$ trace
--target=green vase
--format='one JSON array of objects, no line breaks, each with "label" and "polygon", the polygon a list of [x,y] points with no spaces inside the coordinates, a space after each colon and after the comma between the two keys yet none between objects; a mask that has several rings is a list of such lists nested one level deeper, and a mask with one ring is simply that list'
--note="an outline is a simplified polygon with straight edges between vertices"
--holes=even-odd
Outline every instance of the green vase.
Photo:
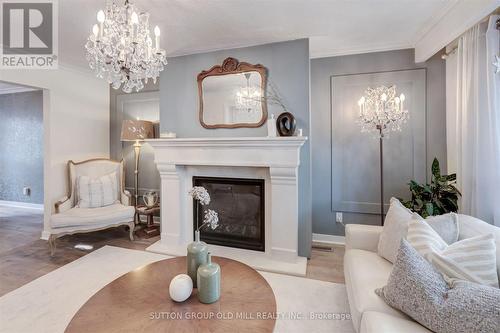
[{"label": "green vase", "polygon": [[208,248],[205,242],[200,241],[200,234],[198,230],[195,233],[195,241],[189,244],[187,248],[187,273],[191,278],[193,282],[193,288],[197,288],[197,271],[199,266],[207,262],[207,258]]},{"label": "green vase", "polygon": [[198,296],[199,301],[202,303],[208,304],[216,302],[220,297],[221,277],[221,273],[220,266],[216,263],[212,263],[211,259],[211,255],[209,252],[207,255],[207,263],[202,265],[198,269],[197,274]]}]

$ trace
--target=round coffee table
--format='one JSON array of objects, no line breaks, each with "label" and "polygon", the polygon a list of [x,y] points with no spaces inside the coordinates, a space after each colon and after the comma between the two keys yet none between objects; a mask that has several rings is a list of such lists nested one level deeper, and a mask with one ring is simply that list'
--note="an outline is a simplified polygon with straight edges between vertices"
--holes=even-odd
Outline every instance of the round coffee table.
[{"label": "round coffee table", "polygon": [[230,332],[272,332],[275,326],[276,310],[276,303],[273,291],[265,279],[256,271],[243,263],[222,257],[213,257],[213,261],[221,266],[221,298],[213,304],[203,304],[198,301],[196,288],[189,299],[181,303],[176,303],[170,299],[168,290],[171,279],[176,275],[186,272],[186,257],[178,257],[153,263],[139,268],[124,275],[110,283],[89,299],[75,315],[67,328],[66,332]]}]

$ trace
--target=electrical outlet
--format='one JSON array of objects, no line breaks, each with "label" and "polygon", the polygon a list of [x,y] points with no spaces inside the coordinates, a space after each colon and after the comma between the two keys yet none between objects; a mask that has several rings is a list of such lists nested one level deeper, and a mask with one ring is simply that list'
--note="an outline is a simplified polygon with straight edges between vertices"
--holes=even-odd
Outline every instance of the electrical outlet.
[{"label": "electrical outlet", "polygon": [[31,188],[29,187],[23,187],[23,195],[26,196],[30,196],[31,194]]},{"label": "electrical outlet", "polygon": [[341,212],[337,212],[336,215],[336,222],[339,223],[343,223],[343,213]]}]

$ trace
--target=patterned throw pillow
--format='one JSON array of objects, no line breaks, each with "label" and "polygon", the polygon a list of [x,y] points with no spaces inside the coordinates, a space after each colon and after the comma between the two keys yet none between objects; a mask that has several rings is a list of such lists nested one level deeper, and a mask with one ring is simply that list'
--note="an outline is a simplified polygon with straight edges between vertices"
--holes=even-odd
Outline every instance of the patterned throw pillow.
[{"label": "patterned throw pillow", "polygon": [[498,288],[499,284],[497,273],[496,260],[496,247],[493,235],[487,234],[461,240],[449,245],[423,220],[413,220],[409,225],[408,230],[407,239],[410,244],[441,273],[447,278],[451,280],[456,279],[465,280]]},{"label": "patterned throw pillow", "polygon": [[92,179],[87,176],[79,176],[76,181],[77,199],[77,206],[81,208],[94,208],[107,206],[118,202],[118,180],[117,173],[114,172],[95,179]]},{"label": "patterned throw pillow", "polygon": [[375,291],[389,305],[405,313],[420,324],[437,333],[455,333],[459,332],[466,333],[478,332],[487,333],[498,333],[500,318],[500,289],[465,281],[461,281],[454,284],[450,287],[439,273],[406,241],[402,240],[393,268],[386,286]]}]

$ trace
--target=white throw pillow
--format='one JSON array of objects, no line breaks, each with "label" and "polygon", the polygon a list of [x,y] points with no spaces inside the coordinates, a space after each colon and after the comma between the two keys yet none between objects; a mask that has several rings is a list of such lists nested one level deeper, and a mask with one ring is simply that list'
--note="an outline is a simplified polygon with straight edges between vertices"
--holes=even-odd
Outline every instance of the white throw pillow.
[{"label": "white throw pillow", "polygon": [[407,208],[397,199],[393,197],[390,200],[390,206],[385,218],[382,232],[379,239],[378,248],[378,254],[392,263],[394,262],[402,239],[406,237],[408,227],[408,223],[411,219],[413,213]]},{"label": "white throw pillow", "polygon": [[423,220],[413,220],[409,222],[407,239],[410,244],[440,272],[450,281],[457,279],[464,280],[495,287],[499,287],[496,264],[496,245],[492,234],[486,234],[461,240],[449,245],[440,237],[438,233]]},{"label": "white throw pillow", "polygon": [[118,202],[118,180],[117,173],[115,172],[93,179],[87,176],[79,176],[76,181],[77,199],[77,206],[81,208],[94,208],[107,206]]},{"label": "white throw pillow", "polygon": [[[423,219],[420,215],[408,209],[397,199],[393,197],[390,201],[390,207],[385,218],[383,229],[379,239],[378,248],[378,254],[392,263],[394,263],[401,242],[407,235],[409,222],[413,219]],[[449,213],[437,216],[430,216],[424,220],[449,244],[457,241],[459,233],[457,213]]]}]

